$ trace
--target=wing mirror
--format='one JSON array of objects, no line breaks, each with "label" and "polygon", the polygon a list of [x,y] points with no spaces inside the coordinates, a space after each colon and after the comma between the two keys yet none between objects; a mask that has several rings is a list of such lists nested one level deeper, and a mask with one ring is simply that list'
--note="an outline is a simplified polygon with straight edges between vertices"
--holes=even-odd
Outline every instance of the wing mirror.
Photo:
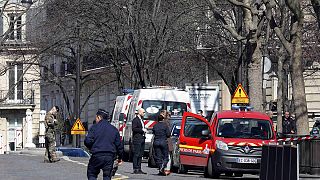
[{"label": "wing mirror", "polygon": [[124,114],[125,113],[120,113],[119,116],[119,122],[124,122],[125,119],[124,116],[125,118]]},{"label": "wing mirror", "polygon": [[206,138],[209,138],[210,134],[209,130],[202,130],[201,135]]}]

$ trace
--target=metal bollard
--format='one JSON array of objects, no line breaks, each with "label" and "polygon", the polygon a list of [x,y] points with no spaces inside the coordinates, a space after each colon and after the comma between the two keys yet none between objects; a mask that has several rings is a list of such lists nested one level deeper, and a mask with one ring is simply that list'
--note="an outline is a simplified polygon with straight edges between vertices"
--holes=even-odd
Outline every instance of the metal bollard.
[{"label": "metal bollard", "polygon": [[310,154],[311,152],[310,161],[311,161],[310,166],[310,174],[315,175],[320,175],[320,151],[319,153],[320,145],[320,140],[318,139],[316,140],[311,140],[310,143]]},{"label": "metal bollard", "polygon": [[297,180],[299,175],[297,167],[298,165],[298,155],[297,146],[291,145],[264,145],[262,149],[262,154],[260,172],[260,179],[263,180]]},{"label": "metal bollard", "polygon": [[278,145],[277,147],[276,156],[277,154],[276,159],[275,171],[275,175],[274,179],[283,179],[283,166],[284,162],[283,164],[284,149],[283,145]]},{"label": "metal bollard", "polygon": [[299,159],[300,173],[302,173],[306,174],[310,173],[311,157],[311,142],[309,141],[301,141],[299,144]]}]

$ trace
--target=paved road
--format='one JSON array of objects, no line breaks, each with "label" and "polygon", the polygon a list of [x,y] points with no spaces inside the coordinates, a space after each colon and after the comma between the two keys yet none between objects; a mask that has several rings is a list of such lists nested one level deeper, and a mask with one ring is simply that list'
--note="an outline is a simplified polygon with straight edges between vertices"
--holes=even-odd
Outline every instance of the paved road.
[{"label": "paved road", "polygon": [[[43,156],[38,155],[18,154],[10,154],[8,155],[0,155],[0,179],[13,180],[44,180],[42,179],[51,180],[68,180],[72,179],[81,180],[86,180],[86,170],[89,158],[69,158],[64,156],[60,162],[54,163],[43,163]],[[157,175],[157,169],[148,168],[145,160],[142,165],[143,171],[147,172],[147,175],[138,175],[132,174],[132,163],[125,162],[120,166],[118,171],[116,177],[112,178],[115,180],[128,179],[138,180],[142,179],[147,180],[164,179],[185,180],[195,180],[193,179],[205,180],[202,172],[198,172],[194,171],[187,174],[179,174],[173,173],[166,177]],[[220,179],[240,179],[244,178],[247,179],[258,180],[259,176],[249,175],[245,175],[244,177],[240,178],[222,176]],[[310,179],[314,180],[315,178],[310,177],[306,176],[302,176],[302,180]],[[101,172],[98,179],[101,180],[102,178]]]},{"label": "paved road", "polygon": [[[52,180],[68,180],[73,179],[80,180],[86,180],[86,171],[88,160],[88,158],[74,158],[62,157],[62,160],[56,163],[43,163],[43,157],[38,155],[18,154],[11,154],[7,155],[0,155],[0,179],[13,180],[41,180],[45,179]],[[201,172],[193,172],[186,174],[178,174],[174,173],[169,176],[165,177],[157,175],[157,169],[149,168],[148,169],[146,161],[142,165],[142,169],[149,174],[145,175],[138,175],[132,174],[132,163],[125,162],[120,166],[116,176],[114,179],[131,179],[135,180],[142,179],[148,180],[163,179],[175,179],[192,180],[196,178],[201,180],[202,179],[206,179]],[[246,176],[247,178],[255,179],[259,178],[256,176]],[[101,174],[100,174],[98,179],[102,179]]]}]

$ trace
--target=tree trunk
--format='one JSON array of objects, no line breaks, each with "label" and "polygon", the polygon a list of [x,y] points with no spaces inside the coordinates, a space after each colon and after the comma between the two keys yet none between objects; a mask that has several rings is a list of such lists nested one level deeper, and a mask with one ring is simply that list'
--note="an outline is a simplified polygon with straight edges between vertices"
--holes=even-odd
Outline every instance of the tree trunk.
[{"label": "tree trunk", "polygon": [[278,76],[278,80],[277,97],[277,132],[282,132],[282,117],[283,99],[283,76],[284,72],[283,69],[284,55],[284,50],[282,45],[279,52],[280,56],[278,60],[278,70],[277,68]]},{"label": "tree trunk", "polygon": [[249,62],[248,69],[248,75],[249,93],[250,103],[254,108],[255,112],[256,111],[264,112],[263,105],[262,83],[262,70],[261,65],[262,53],[260,48],[261,46],[260,40],[257,40],[256,46],[252,55],[252,60],[250,64]]},{"label": "tree trunk", "polygon": [[292,84],[293,96],[294,104],[296,119],[297,130],[297,134],[302,135],[307,135],[308,133],[308,116],[306,98],[305,91],[305,87],[303,75],[302,56],[302,47],[301,43],[302,39],[302,23],[295,22],[299,24],[296,28],[297,28],[297,32],[293,40],[293,46],[292,69]]}]

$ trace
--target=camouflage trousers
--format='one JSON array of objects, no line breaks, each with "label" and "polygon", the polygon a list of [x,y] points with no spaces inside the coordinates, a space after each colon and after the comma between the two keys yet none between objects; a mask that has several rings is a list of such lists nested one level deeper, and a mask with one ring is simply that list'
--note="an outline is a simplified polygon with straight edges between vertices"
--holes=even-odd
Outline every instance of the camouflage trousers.
[{"label": "camouflage trousers", "polygon": [[55,145],[55,137],[54,133],[46,133],[45,138],[45,145],[46,149],[45,153],[44,162],[54,162],[58,159],[57,157]]}]

